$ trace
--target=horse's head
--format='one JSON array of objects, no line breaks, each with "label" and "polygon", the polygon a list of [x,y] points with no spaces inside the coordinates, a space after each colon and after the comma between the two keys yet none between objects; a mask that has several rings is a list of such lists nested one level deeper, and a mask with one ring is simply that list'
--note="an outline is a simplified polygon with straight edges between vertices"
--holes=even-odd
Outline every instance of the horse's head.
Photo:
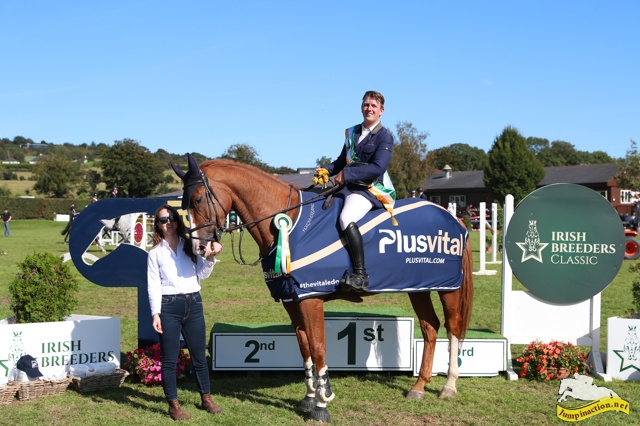
[{"label": "horse's head", "polygon": [[172,168],[182,180],[184,184],[183,188],[182,209],[188,211],[191,224],[190,234],[194,253],[201,255],[205,253],[205,246],[213,241],[219,242],[221,235],[225,228],[227,214],[231,207],[231,199],[225,196],[225,192],[213,186],[211,181],[202,170],[193,156],[188,154],[188,169],[185,173],[172,163]]}]

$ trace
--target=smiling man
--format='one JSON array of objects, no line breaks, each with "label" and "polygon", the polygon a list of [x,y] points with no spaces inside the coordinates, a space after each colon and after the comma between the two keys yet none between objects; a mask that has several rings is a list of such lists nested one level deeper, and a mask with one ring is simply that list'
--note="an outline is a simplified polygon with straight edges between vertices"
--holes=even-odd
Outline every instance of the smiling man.
[{"label": "smiling man", "polygon": [[373,91],[366,91],[361,102],[362,123],[346,129],[344,145],[339,156],[333,163],[317,168],[317,173],[323,168],[327,170],[330,176],[335,176],[336,185],[345,184],[343,191],[345,201],[339,219],[340,228],[344,234],[353,268],[353,272],[347,275],[342,282],[345,290],[367,291],[368,287],[368,277],[365,266],[363,242],[357,223],[370,209],[385,208],[392,214],[396,196],[393,185],[387,173],[387,169],[391,160],[393,147],[393,137],[390,131],[382,126],[380,118],[384,112],[385,99],[381,93]]}]

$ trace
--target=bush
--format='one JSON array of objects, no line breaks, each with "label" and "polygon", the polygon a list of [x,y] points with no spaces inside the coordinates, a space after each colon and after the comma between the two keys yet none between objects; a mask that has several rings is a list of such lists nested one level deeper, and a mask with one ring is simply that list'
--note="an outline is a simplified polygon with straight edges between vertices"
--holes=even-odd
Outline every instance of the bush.
[{"label": "bush", "polygon": [[9,290],[11,298],[11,308],[14,313],[16,323],[29,323],[61,321],[76,307],[77,303],[78,282],[67,265],[63,263],[61,259],[50,253],[35,253],[27,255],[23,261],[18,264],[19,271],[9,286]]}]

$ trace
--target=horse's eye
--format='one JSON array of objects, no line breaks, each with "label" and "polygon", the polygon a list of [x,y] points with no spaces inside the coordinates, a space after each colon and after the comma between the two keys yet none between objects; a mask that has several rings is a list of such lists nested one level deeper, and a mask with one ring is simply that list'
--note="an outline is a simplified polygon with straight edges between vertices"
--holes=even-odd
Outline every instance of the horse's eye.
[{"label": "horse's eye", "polygon": [[199,204],[202,200],[202,196],[198,196],[197,198],[196,196],[195,203],[195,204]]}]

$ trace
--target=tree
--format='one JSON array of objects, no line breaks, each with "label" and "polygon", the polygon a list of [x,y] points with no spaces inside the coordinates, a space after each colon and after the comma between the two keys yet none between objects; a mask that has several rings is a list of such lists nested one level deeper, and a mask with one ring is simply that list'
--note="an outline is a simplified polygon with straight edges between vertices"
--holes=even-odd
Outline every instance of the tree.
[{"label": "tree", "polygon": [[501,135],[497,137],[488,155],[488,164],[484,171],[484,183],[486,188],[491,191],[500,203],[504,203],[506,195],[510,194],[514,196],[515,203],[517,203],[536,188],[537,183],[543,179],[545,174],[544,168],[536,158],[532,151],[528,148],[526,139],[514,128],[509,126],[504,129]]},{"label": "tree", "polygon": [[542,151],[549,148],[549,140],[545,138],[531,137],[527,137],[527,144],[530,150],[537,156]]},{"label": "tree", "polygon": [[116,141],[113,146],[105,148],[102,153],[102,170],[103,178],[108,187],[117,186],[123,195],[134,198],[145,198],[153,194],[164,180],[163,171],[168,169],[168,165],[157,159],[148,149],[141,146],[136,140],[125,139],[120,141]]},{"label": "tree", "polygon": [[587,164],[602,164],[613,163],[614,159],[607,154],[606,152],[602,151],[595,151],[591,153],[587,152],[581,152],[583,159],[582,163]]},{"label": "tree", "polygon": [[226,159],[230,159],[235,161],[260,167],[264,164],[259,160],[257,151],[251,146],[246,144],[234,144],[227,149],[221,156],[220,158]]},{"label": "tree", "polygon": [[323,156],[323,157],[316,159],[316,166],[321,166],[326,165],[332,163],[333,159],[332,161],[331,157]]},{"label": "tree", "polygon": [[430,151],[427,157],[431,166],[436,169],[441,170],[448,164],[453,170],[462,171],[483,170],[486,165],[487,155],[482,149],[471,146],[467,144],[457,143],[449,146],[440,148]]},{"label": "tree", "polygon": [[631,147],[627,150],[625,159],[617,160],[617,167],[618,173],[615,178],[619,188],[636,191],[640,191],[640,154],[638,151],[637,145],[635,141],[631,139]]},{"label": "tree", "polygon": [[81,184],[82,180],[81,164],[78,162],[73,162],[62,157],[56,156],[51,156],[40,159],[33,168],[33,172],[36,182],[33,188],[37,193],[45,195],[46,197],[63,198],[69,195]]},{"label": "tree", "polygon": [[396,126],[397,134],[397,139],[394,144],[392,160],[388,168],[388,173],[394,185],[398,199],[410,196],[411,190],[421,186],[429,174],[431,169],[426,159],[427,147],[424,141],[429,135],[427,132],[421,133],[408,122],[398,122]]}]

